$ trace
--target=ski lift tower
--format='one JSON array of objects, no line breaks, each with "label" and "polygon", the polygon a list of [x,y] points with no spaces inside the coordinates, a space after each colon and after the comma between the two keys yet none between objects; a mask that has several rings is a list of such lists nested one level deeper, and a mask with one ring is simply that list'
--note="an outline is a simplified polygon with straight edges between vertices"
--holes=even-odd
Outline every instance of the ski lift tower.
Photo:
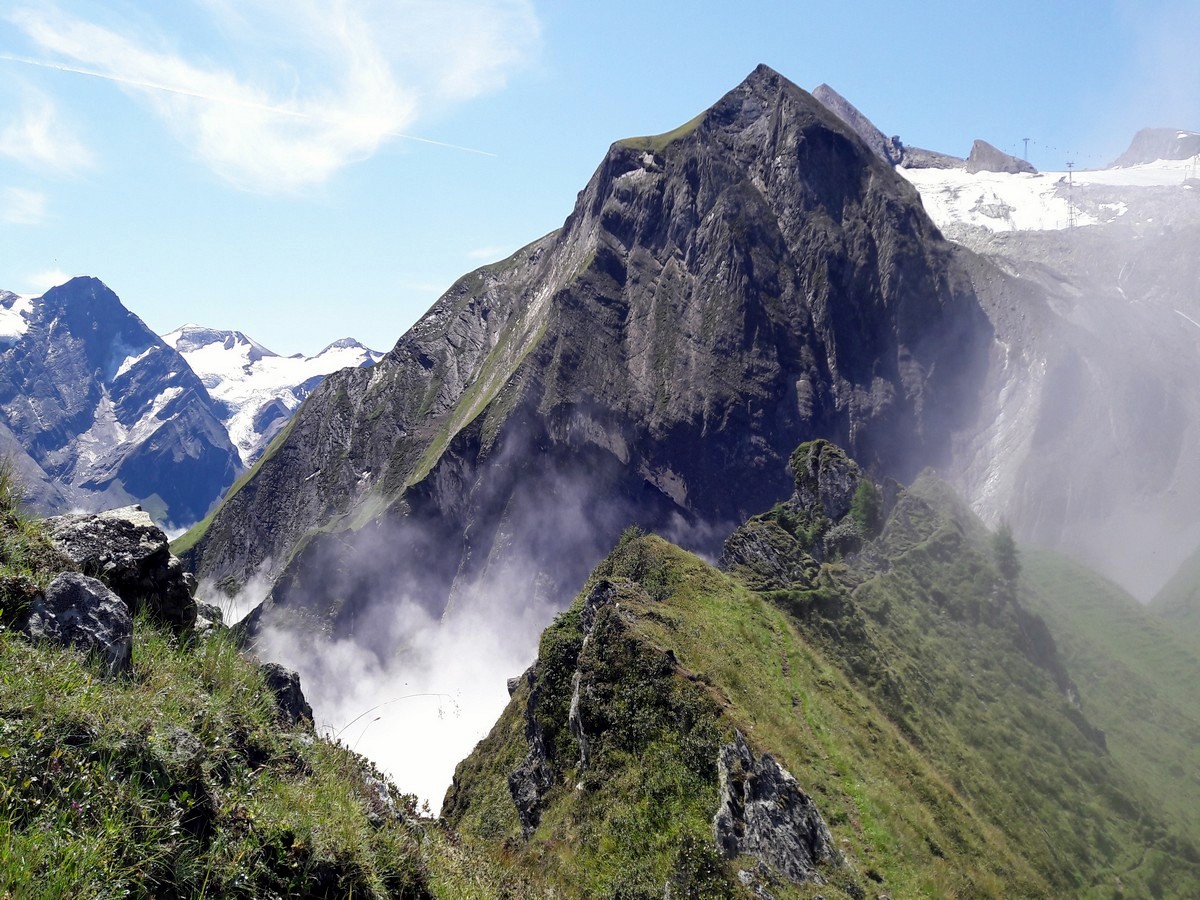
[{"label": "ski lift tower", "polygon": [[1066,164],[1068,172],[1068,218],[1067,225],[1069,229],[1075,228],[1077,224],[1077,216],[1075,206],[1073,200],[1073,174],[1074,162],[1069,160]]}]

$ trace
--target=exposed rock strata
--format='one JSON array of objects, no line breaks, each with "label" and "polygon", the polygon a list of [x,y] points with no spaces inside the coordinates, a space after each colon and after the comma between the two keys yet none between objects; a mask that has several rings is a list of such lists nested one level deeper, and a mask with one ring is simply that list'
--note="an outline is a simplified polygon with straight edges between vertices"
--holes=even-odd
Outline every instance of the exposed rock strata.
[{"label": "exposed rock strata", "polygon": [[754,755],[739,730],[733,742],[721,746],[717,764],[720,788],[720,805],[713,821],[714,840],[722,853],[729,859],[743,854],[752,857],[796,883],[822,882],[817,867],[837,863],[839,859],[829,828],[812,800],[800,787],[793,776],[779,765],[770,754]]}]

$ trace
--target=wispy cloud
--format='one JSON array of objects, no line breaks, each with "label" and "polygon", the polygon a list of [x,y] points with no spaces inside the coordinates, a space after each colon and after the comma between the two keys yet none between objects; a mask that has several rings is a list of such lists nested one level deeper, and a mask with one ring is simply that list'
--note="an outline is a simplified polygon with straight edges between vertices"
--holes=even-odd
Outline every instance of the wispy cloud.
[{"label": "wispy cloud", "polygon": [[0,189],[0,222],[9,225],[36,225],[44,223],[47,216],[45,195],[39,192],[21,188],[7,187]]},{"label": "wispy cloud", "polygon": [[482,262],[487,262],[501,259],[507,256],[510,251],[506,246],[490,245],[472,249],[466,254],[466,258],[471,261]]},{"label": "wispy cloud", "polygon": [[67,172],[90,167],[93,162],[92,155],[58,113],[57,105],[51,96],[26,84],[20,90],[20,109],[11,123],[0,132],[0,154],[31,166]]},{"label": "wispy cloud", "polygon": [[41,294],[54,287],[69,281],[72,276],[57,268],[36,272],[27,276],[25,280],[25,286],[33,293]]},{"label": "wispy cloud", "polygon": [[[361,0],[248,0],[235,6],[222,0],[206,0],[201,4],[227,37],[228,58],[219,63],[173,50],[168,35],[135,36],[51,9],[27,7],[8,16],[50,60],[13,59],[111,80],[147,103],[180,141],[223,178],[244,189],[265,192],[292,191],[323,182],[342,167],[373,155],[386,141],[407,136],[422,112],[502,87],[508,72],[532,50],[538,39],[538,24],[528,0],[472,0],[451,4],[427,0]],[[276,58],[262,59],[265,45],[278,50]]]}]

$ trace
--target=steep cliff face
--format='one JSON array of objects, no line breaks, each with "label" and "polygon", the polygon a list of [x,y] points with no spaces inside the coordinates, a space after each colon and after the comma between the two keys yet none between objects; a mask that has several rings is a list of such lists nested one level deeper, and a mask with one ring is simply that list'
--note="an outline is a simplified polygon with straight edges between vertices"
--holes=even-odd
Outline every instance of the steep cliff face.
[{"label": "steep cliff face", "polygon": [[[187,539],[202,575],[243,579],[266,561],[296,598],[320,580],[318,607],[367,592],[360,557],[386,543],[398,579],[416,573],[431,606],[469,596],[482,577],[540,570],[547,595],[575,583],[630,520],[687,534],[693,547],[716,548],[699,523],[734,523],[783,492],[782,461],[801,438],[824,435],[849,445],[863,462],[900,478],[949,457],[951,437],[978,399],[993,334],[962,262],[924,215],[915,192],[814,98],[763,66],[708,111],[672,133],[615,143],[562,227],[506,260],[462,278],[373,370],[336,374],[315,393],[245,486],[231,495],[208,529]],[[318,527],[358,530],[332,539],[305,536]]]},{"label": "steep cliff face", "polygon": [[115,506],[137,500],[161,522],[184,526],[202,518],[240,470],[238,457],[203,385],[179,355],[122,306],[117,296],[96,278],[76,278],[36,299],[9,294],[0,297],[0,423],[10,444],[20,447],[23,455],[17,466],[33,490],[33,499],[44,509]]}]

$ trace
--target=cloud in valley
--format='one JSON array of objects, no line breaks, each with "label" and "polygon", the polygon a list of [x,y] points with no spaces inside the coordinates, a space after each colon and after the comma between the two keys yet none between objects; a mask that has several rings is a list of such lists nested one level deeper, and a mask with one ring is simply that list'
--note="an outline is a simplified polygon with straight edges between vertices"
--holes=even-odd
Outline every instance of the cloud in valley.
[{"label": "cloud in valley", "polygon": [[324,182],[343,167],[370,157],[388,142],[404,137],[429,113],[502,87],[510,72],[536,49],[540,26],[528,0],[471,0],[450,4],[434,2],[319,2],[315,0],[255,0],[239,4],[210,0],[202,4],[208,23],[221,30],[224,43],[222,59],[179,50],[167,35],[101,25],[52,8],[24,7],[8,15],[43,58],[6,57],[14,61],[111,81],[149,106],[173,136],[222,178],[241,189],[266,193],[295,191]]}]

